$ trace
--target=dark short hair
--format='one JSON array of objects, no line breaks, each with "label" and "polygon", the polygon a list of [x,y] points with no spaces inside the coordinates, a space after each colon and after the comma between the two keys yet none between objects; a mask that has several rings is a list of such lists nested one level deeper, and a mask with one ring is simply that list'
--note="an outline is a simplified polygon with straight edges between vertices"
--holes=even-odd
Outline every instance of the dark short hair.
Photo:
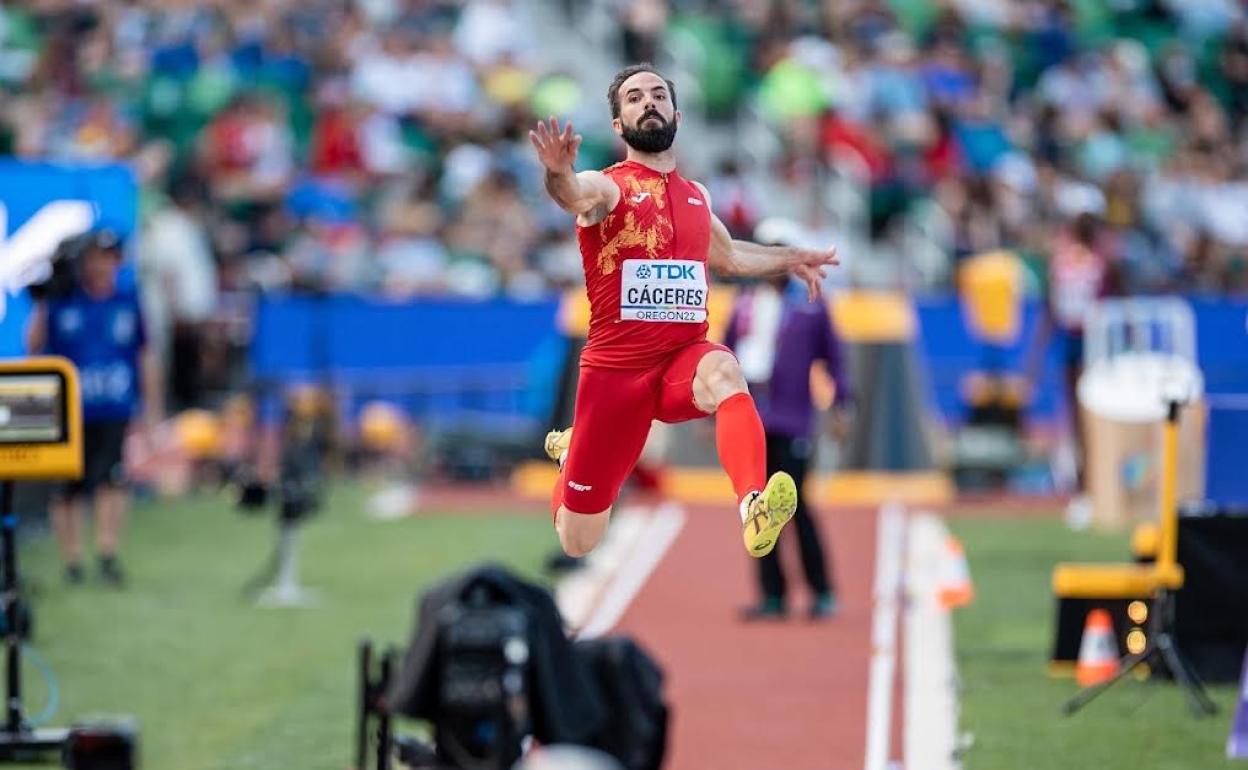
[{"label": "dark short hair", "polygon": [[673,109],[677,109],[677,100],[675,87],[673,82],[662,75],[655,66],[649,63],[639,63],[628,66],[617,73],[607,91],[607,96],[613,118],[619,118],[621,110],[619,99],[619,90],[628,79],[637,74],[644,72],[652,73],[663,79],[666,84]]}]

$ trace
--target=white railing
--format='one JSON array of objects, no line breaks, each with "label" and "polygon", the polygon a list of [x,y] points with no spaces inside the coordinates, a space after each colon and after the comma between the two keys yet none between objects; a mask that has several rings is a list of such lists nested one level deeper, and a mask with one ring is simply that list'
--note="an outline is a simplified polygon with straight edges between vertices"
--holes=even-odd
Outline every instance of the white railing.
[{"label": "white railing", "polygon": [[1084,366],[1088,367],[1129,354],[1149,353],[1176,357],[1192,363],[1196,361],[1196,339],[1194,315],[1189,305],[1183,299],[1168,297],[1107,299],[1096,304],[1085,321],[1085,337]]},{"label": "white railing", "polygon": [[1104,300],[1095,305],[1085,322],[1084,353],[1084,371],[1078,385],[1078,401],[1092,412],[1105,418],[1125,422],[1152,422],[1164,418],[1166,400],[1173,398],[1186,402],[1202,398],[1203,379],[1196,360],[1196,340],[1194,316],[1189,305],[1181,299],[1161,297]]}]

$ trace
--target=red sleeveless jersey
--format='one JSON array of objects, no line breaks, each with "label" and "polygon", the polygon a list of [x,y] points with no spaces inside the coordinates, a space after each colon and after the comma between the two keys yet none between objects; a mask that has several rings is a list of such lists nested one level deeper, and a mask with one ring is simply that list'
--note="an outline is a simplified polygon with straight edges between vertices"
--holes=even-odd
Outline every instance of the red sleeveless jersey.
[{"label": "red sleeveless jersey", "polygon": [[617,206],[599,224],[577,228],[591,310],[587,343],[580,359],[583,365],[616,368],[647,368],[659,364],[675,350],[707,337],[706,311],[709,287],[706,265],[710,241],[710,213],[701,189],[675,172],[663,174],[631,160],[607,168],[603,173],[619,187],[621,195]]}]

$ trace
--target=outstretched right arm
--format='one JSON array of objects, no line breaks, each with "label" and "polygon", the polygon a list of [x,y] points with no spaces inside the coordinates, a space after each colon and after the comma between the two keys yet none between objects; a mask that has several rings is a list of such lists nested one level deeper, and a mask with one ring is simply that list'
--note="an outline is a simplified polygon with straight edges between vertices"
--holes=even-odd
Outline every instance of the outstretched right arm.
[{"label": "outstretched right arm", "polygon": [[549,126],[543,122],[538,124],[536,130],[530,131],[529,136],[545,169],[545,186],[552,199],[562,208],[577,217],[578,224],[585,226],[596,224],[606,217],[619,201],[620,195],[619,189],[611,179],[599,171],[574,172],[574,164],[582,137],[573,133],[570,123],[560,132],[557,119],[552,117]]}]

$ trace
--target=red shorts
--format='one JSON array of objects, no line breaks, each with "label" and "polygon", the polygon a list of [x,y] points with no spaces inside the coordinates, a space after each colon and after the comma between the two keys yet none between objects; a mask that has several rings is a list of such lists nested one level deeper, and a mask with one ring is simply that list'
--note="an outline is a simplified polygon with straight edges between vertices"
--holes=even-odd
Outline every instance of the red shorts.
[{"label": "red shorts", "polygon": [[722,345],[702,340],[678,349],[656,367],[642,370],[581,366],[575,407],[572,439],[563,472],[563,504],[570,511],[580,513],[598,513],[610,507],[641,454],[654,419],[671,424],[709,416],[694,404],[693,384],[698,364],[705,355],[716,350],[731,351]]}]

